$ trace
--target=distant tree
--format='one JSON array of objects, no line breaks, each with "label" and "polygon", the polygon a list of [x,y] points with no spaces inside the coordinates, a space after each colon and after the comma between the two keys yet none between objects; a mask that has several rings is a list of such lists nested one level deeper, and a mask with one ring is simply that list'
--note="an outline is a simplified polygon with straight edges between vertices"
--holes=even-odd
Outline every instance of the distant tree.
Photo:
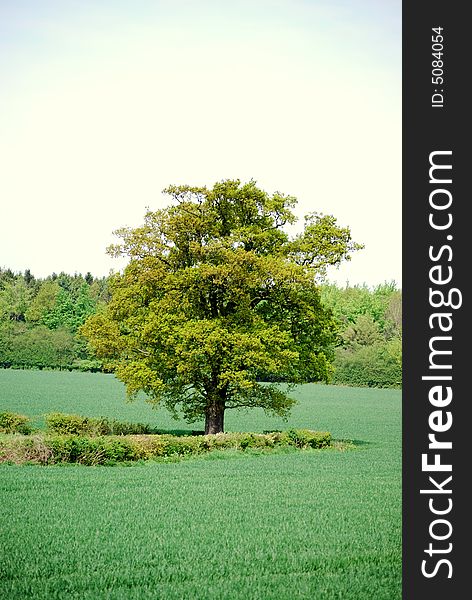
[{"label": "distant tree", "polygon": [[92,285],[92,284],[94,280],[93,275],[89,272],[87,272],[84,278],[86,282],[88,285]]},{"label": "distant tree", "polygon": [[105,304],[108,303],[111,297],[109,288],[108,283],[108,277],[102,277],[102,278],[94,280],[90,287],[90,294],[93,299],[97,305]]},{"label": "distant tree", "polygon": [[35,279],[34,274],[33,276],[30,270],[31,269],[26,269],[24,273],[23,277],[27,286],[29,286],[34,283]]},{"label": "distant tree", "polygon": [[0,367],[27,368],[50,368],[57,369],[72,368],[77,355],[76,344],[72,333],[66,329],[50,330],[41,324],[35,327],[28,327],[26,323],[11,321],[7,323],[0,323]]},{"label": "distant tree", "polygon": [[95,310],[96,304],[90,294],[90,289],[83,279],[80,287],[75,289],[75,284],[74,280],[68,283],[67,287],[63,287],[64,280],[61,275],[57,280],[57,284],[59,289],[53,307],[43,315],[41,320],[45,325],[51,329],[66,328],[75,333],[78,329]]},{"label": "distant tree", "polygon": [[6,281],[0,293],[0,320],[25,321],[25,314],[31,301],[32,291],[28,287],[23,277],[19,276],[15,279]]},{"label": "distant tree", "polygon": [[96,301],[91,297],[90,288],[88,284],[84,283],[79,289],[75,297],[75,301],[74,305],[75,309],[75,321],[73,329],[75,331],[83,324],[90,315],[94,314],[96,306]]},{"label": "distant tree", "polygon": [[390,318],[389,307],[396,297],[396,309],[401,316],[401,292],[396,287],[396,283],[392,282],[378,285],[372,288],[365,284],[352,286],[340,287],[334,284],[326,284],[322,286],[322,298],[324,303],[332,309],[334,314],[345,329],[355,323],[360,315],[369,315],[378,326],[382,332],[386,329],[387,322]]},{"label": "distant tree", "polygon": [[0,290],[4,289],[4,288],[7,283],[11,283],[15,281],[16,280],[16,276],[14,272],[10,269],[8,268],[0,268]]},{"label": "distant tree", "polygon": [[43,323],[47,316],[55,307],[58,295],[61,290],[60,286],[56,281],[46,280],[41,285],[36,295],[31,302],[31,303],[25,314],[26,320],[32,323]]},{"label": "distant tree", "polygon": [[322,300],[332,308],[340,328],[340,345],[336,350],[335,359],[333,363],[335,383],[359,386],[396,387],[401,385],[402,370],[401,315],[402,293],[393,282],[379,285],[371,288],[366,285],[339,287],[333,284],[322,285]]},{"label": "distant tree", "polygon": [[402,295],[400,291],[395,291],[390,297],[385,313],[386,325],[386,331],[388,339],[389,338],[397,337],[402,338]]},{"label": "distant tree", "polygon": [[294,402],[287,392],[273,385],[259,383],[256,378],[260,371],[293,382],[328,379],[336,328],[330,312],[322,306],[318,286],[329,265],[337,265],[361,246],[352,241],[349,229],[338,226],[334,217],[314,213],[306,217],[303,231],[291,238],[284,227],[296,223],[294,212],[295,198],[277,193],[270,195],[258,188],[253,181],[243,185],[237,179],[216,183],[211,190],[205,187],[173,186],[164,191],[175,201],[171,206],[154,212],[148,211],[143,226],[118,230],[121,243],[109,249],[112,255],[127,255],[130,261],[123,274],[114,275],[110,283],[112,297],[108,305],[90,318],[81,330],[97,353],[126,385],[131,398],[142,389],[153,403],[163,402],[173,413],[179,407],[189,421],[205,418],[205,433],[223,432],[225,409],[258,406],[277,415],[286,415]]},{"label": "distant tree", "polygon": [[359,346],[355,352],[344,348],[337,349],[336,367],[334,375],[334,383],[354,386],[381,387],[400,387],[402,380],[401,345],[400,340],[391,340],[385,343],[375,343],[371,345]]},{"label": "distant tree", "polygon": [[361,314],[356,319],[355,323],[349,325],[342,334],[343,341],[345,346],[354,349],[358,348],[360,346],[367,346],[372,345],[383,340],[382,333],[378,324],[372,317],[371,315]]}]

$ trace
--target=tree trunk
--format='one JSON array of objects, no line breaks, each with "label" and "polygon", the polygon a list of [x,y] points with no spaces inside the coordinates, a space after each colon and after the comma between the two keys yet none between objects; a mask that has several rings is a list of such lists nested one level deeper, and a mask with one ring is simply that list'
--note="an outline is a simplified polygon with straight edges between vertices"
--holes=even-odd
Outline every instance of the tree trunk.
[{"label": "tree trunk", "polygon": [[205,435],[212,434],[220,433],[224,431],[224,414],[225,408],[224,403],[217,402],[212,404],[207,407],[205,415]]}]

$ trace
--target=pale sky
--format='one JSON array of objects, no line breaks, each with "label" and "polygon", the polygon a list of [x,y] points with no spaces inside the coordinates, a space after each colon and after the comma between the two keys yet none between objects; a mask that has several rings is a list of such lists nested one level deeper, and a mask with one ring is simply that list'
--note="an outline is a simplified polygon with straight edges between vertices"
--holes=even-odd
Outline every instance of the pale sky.
[{"label": "pale sky", "polygon": [[112,231],[122,226],[140,226],[147,206],[154,210],[168,203],[161,190],[171,184],[209,185],[226,178],[253,179],[268,192],[278,191],[298,197],[297,215],[317,211],[336,216],[340,225],[350,225],[354,239],[366,247],[344,266],[329,273],[331,282],[374,285],[394,279],[401,287],[401,0],[45,0],[0,0],[0,266],[23,272],[27,268],[40,277],[59,271],[104,275],[123,266],[104,252],[113,239]]}]

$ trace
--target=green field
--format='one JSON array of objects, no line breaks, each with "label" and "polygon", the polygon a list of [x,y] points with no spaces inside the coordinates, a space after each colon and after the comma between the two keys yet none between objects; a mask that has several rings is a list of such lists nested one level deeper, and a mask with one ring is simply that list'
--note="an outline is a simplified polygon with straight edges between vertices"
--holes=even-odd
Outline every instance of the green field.
[{"label": "green field", "polygon": [[[331,431],[335,439],[348,438],[356,441],[356,450],[305,451],[259,456],[230,453],[223,459],[221,453],[175,463],[153,463],[111,467],[57,466],[0,466],[0,598],[87,599],[180,599],[313,599],[392,600],[401,598],[401,392],[307,384],[296,389],[297,404],[288,423],[258,411],[228,414],[225,429],[242,431],[304,427]],[[44,413],[55,411],[149,423],[167,430],[196,430],[200,426],[173,421],[164,411],[154,410],[142,400],[127,405],[122,385],[110,375],[83,373],[0,370],[0,410],[10,410],[31,416],[37,426],[42,426]]]}]

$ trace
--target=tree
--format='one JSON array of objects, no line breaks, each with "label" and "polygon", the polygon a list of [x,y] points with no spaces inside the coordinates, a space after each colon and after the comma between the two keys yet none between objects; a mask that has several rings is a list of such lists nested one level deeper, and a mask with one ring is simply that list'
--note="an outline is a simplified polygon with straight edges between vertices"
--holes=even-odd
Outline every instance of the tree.
[{"label": "tree", "polygon": [[330,375],[330,361],[336,336],[336,327],[330,311],[322,307],[318,286],[329,265],[337,265],[361,246],[352,241],[349,229],[339,227],[333,216],[307,215],[302,233],[291,237],[284,229],[298,220],[292,211],[296,198],[278,193],[270,195],[258,188],[254,181],[244,184],[237,180],[225,180],[211,187],[172,186],[164,190],[174,201],[168,208],[147,212],[142,227],[117,230],[121,243],[108,248],[112,256],[127,255],[130,260],[123,273],[114,275],[110,280],[111,300],[86,322],[81,330],[95,351],[126,385],[130,398],[143,390],[151,402],[162,403],[175,414],[179,408],[190,422],[205,417],[205,433],[223,432],[225,409],[244,407],[261,407],[270,413],[286,416],[294,402],[279,386],[258,382],[258,374],[263,373],[294,383],[307,380],[327,380]]},{"label": "tree", "polygon": [[70,288],[62,287],[59,282],[59,290],[53,308],[45,313],[42,318],[42,322],[51,329],[56,329],[64,327],[75,333],[78,329],[85,321],[89,315],[93,314],[96,304],[90,294],[90,289],[88,284],[84,280],[77,288],[77,282],[72,280],[74,284]]},{"label": "tree", "polygon": [[42,323],[44,318],[53,310],[56,304],[57,298],[61,289],[59,285],[56,281],[46,280],[41,285],[37,293],[25,314],[26,320],[33,323]]},{"label": "tree", "polygon": [[387,322],[386,331],[388,338],[402,338],[402,294],[400,290],[394,291],[389,299],[389,303],[385,312],[386,324]]},{"label": "tree", "polygon": [[351,349],[356,349],[363,346],[370,346],[383,340],[382,333],[378,324],[372,317],[370,314],[360,314],[354,323],[348,326],[342,334],[342,338],[345,346]]},{"label": "tree", "polygon": [[323,302],[332,309],[335,316],[346,328],[355,323],[360,316],[369,315],[386,337],[390,336],[391,329],[395,335],[401,325],[401,291],[397,289],[394,281],[381,284],[371,288],[365,284],[340,288],[333,284],[324,284],[321,291]]},{"label": "tree", "polygon": [[1,268],[0,266],[0,291],[1,289],[2,291],[7,283],[11,283],[15,281],[17,276],[15,274],[12,270],[8,268],[9,269]]},{"label": "tree", "polygon": [[32,292],[21,275],[12,280],[7,280],[3,285],[3,289],[0,289],[0,320],[7,320],[24,322],[26,313],[31,302]]},{"label": "tree", "polygon": [[24,273],[23,277],[27,286],[29,286],[33,284],[35,280],[35,278],[33,274],[31,273],[30,269],[26,269]]}]

